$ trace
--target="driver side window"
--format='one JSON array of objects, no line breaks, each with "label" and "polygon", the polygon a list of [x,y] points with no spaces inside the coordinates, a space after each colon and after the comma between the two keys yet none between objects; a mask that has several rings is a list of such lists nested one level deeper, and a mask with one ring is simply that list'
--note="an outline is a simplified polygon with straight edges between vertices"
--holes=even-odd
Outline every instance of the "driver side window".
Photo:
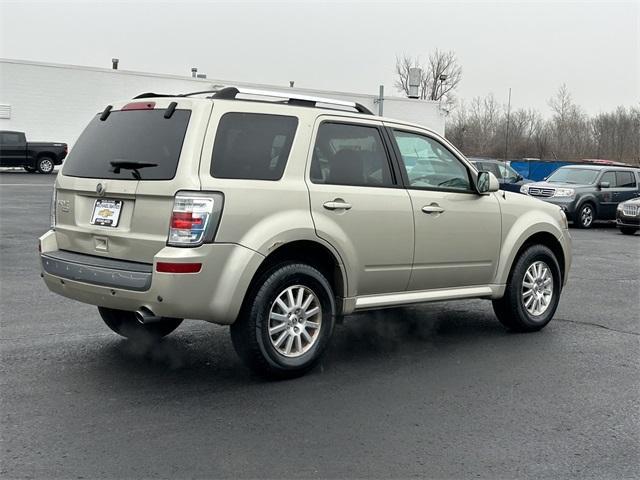
[{"label": "driver side window", "polygon": [[472,190],[468,172],[464,165],[452,153],[436,140],[422,135],[398,130],[393,130],[394,136],[402,158],[402,162],[405,168],[411,187],[433,189],[467,191]]}]

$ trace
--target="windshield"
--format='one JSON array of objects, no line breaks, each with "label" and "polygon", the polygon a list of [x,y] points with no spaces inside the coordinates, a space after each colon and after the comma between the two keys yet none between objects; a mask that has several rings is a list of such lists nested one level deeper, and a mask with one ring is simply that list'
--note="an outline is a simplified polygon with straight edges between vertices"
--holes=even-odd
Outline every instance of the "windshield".
[{"label": "windshield", "polygon": [[567,168],[560,168],[548,177],[547,181],[551,183],[587,184],[593,184],[598,174],[598,170],[589,169]]},{"label": "windshield", "polygon": [[68,176],[91,178],[107,178],[129,180],[169,180],[175,176],[182,147],[191,112],[187,110],[176,110],[170,118],[164,118],[165,110],[141,110],[113,111],[104,122],[96,115],[78,139],[65,162],[62,173]]}]

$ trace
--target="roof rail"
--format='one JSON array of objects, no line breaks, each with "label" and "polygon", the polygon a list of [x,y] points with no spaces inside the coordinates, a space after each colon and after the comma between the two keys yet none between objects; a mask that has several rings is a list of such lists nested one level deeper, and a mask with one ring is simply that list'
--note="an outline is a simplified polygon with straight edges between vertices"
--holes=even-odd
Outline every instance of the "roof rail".
[{"label": "roof rail", "polygon": [[214,95],[208,98],[221,99],[236,99],[237,95],[248,95],[284,99],[288,104],[304,106],[315,107],[321,104],[354,109],[359,113],[374,115],[368,108],[356,102],[338,100],[334,99],[296,94],[274,91],[270,91],[247,88],[226,87],[221,89],[198,91],[176,95],[172,95],[149,93],[144,93],[134,97],[136,99],[158,97],[168,97],[172,96],[179,97],[186,97],[210,93]]},{"label": "roof rail", "polygon": [[364,106],[356,102],[338,100],[334,99],[274,91],[270,91],[247,88],[228,87],[210,91],[203,91],[184,94],[181,96],[188,96],[209,93],[213,93],[211,98],[226,99],[236,99],[237,95],[248,95],[265,97],[278,98],[286,100],[288,104],[314,107],[320,104],[350,108],[364,114],[373,115],[371,111]]}]

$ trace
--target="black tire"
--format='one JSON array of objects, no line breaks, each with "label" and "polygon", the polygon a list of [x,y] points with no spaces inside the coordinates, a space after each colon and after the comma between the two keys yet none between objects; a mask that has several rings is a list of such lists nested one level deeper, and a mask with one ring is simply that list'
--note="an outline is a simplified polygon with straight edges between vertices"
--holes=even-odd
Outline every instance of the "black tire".
[{"label": "black tire", "polygon": [[586,202],[579,208],[575,216],[574,222],[577,227],[583,229],[588,229],[592,227],[596,219],[596,210],[594,205],[590,202]]},{"label": "black tire", "polygon": [[[557,259],[550,249],[542,245],[532,245],[522,252],[513,265],[507,284],[504,296],[500,299],[493,301],[493,309],[500,322],[509,330],[517,332],[531,332],[540,330],[550,322],[558,306],[562,285],[561,273]],[[536,262],[543,262],[549,268],[553,281],[551,298],[545,311],[538,315],[532,315],[524,305],[523,294],[523,280],[528,269]]]},{"label": "black tire", "polygon": [[23,166],[24,170],[29,173],[35,173],[37,169],[31,166]]},{"label": "black tire", "polygon": [[182,323],[183,319],[169,318],[164,318],[155,322],[144,324],[137,320],[134,312],[114,309],[103,307],[98,307],[99,312],[106,325],[117,334],[134,341],[156,341],[172,332]]},{"label": "black tire", "polygon": [[37,171],[42,174],[51,174],[54,170],[54,165],[55,167],[54,161],[51,157],[45,156],[41,156],[37,161]]},{"label": "black tire", "polygon": [[[336,311],[334,294],[328,281],[320,271],[308,265],[300,263],[279,264],[263,274],[248,293],[241,312],[236,322],[231,325],[231,338],[236,351],[246,365],[256,373],[273,378],[290,378],[302,375],[312,368],[320,359],[328,344],[334,327]],[[321,322],[314,341],[307,351],[294,358],[289,358],[277,350],[269,334],[270,313],[275,301],[289,287],[297,288],[302,287],[313,293],[321,308],[318,315]],[[294,329],[290,322],[286,329]]]},{"label": "black tire", "polygon": [[634,235],[637,230],[638,232],[638,228],[632,227],[619,227],[620,230],[622,234],[629,235]]}]

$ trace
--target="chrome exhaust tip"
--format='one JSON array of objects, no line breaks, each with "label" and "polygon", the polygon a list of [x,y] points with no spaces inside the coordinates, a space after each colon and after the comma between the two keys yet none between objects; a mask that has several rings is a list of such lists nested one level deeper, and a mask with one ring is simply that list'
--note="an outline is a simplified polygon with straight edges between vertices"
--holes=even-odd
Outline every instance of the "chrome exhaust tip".
[{"label": "chrome exhaust tip", "polygon": [[141,307],[139,310],[135,311],[135,317],[140,323],[145,324],[154,322],[162,320],[162,317],[156,316],[151,310],[146,307]]}]

